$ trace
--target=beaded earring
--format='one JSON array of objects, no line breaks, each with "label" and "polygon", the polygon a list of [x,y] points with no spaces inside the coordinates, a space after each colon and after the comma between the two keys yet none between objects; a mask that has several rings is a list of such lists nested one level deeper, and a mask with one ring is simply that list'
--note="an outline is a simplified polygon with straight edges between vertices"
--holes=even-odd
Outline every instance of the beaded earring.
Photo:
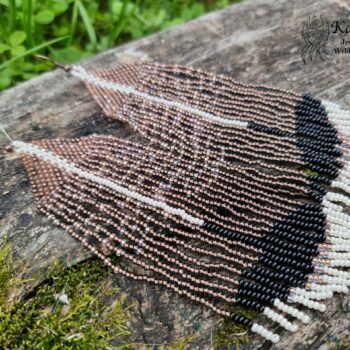
[{"label": "beaded earring", "polygon": [[[165,286],[176,292],[204,305],[220,315],[247,326],[253,331],[274,342],[278,341],[279,337],[253,321],[237,315],[229,309],[235,304],[241,304],[259,311],[289,331],[296,331],[298,327],[273,309],[287,313],[306,323],[310,320],[307,315],[286,303],[299,303],[322,310],[323,305],[308,299],[313,294],[321,299],[332,292],[309,292],[306,296],[300,294],[300,288],[290,288],[291,280],[301,287],[305,286],[305,273],[301,267],[307,259],[304,254],[292,250],[292,258],[279,239],[266,240],[262,235],[282,213],[258,213],[264,218],[258,221],[252,217],[249,225],[238,222],[239,215],[233,209],[238,198],[235,190],[229,190],[235,183],[256,176],[256,170],[251,167],[235,167],[204,155],[193,157],[185,152],[181,157],[150,146],[136,144],[110,136],[92,135],[78,139],[57,139],[36,141],[32,144],[16,141],[12,143],[14,150],[21,155],[34,189],[39,210],[81,242],[116,272],[133,279]],[[272,196],[276,202],[284,201],[281,193],[270,194],[269,188],[276,186],[285,187],[285,179],[277,179],[265,182],[266,191],[255,199],[265,205],[270,202]],[[112,259],[111,254],[119,256],[117,261]],[[311,206],[304,209],[311,212],[315,209]],[[248,196],[253,196],[254,191],[247,191]],[[315,288],[310,284],[310,290]]]},{"label": "beaded earring", "polygon": [[[227,306],[238,304],[257,310],[292,332],[298,328],[275,309],[307,323],[310,318],[296,307],[287,304],[297,303],[323,312],[326,307],[318,301],[332,297],[333,292],[347,292],[350,284],[350,274],[341,267],[350,267],[350,250],[349,217],[342,209],[349,204],[349,167],[346,163],[348,150],[346,139],[348,135],[347,113],[334,104],[274,88],[241,84],[226,77],[214,75],[190,68],[145,62],[109,69],[88,72],[79,66],[63,67],[85,82],[92,95],[108,117],[126,121],[150,141],[150,145],[144,146],[108,136],[92,136],[70,140],[42,140],[30,145],[17,141],[12,146],[21,154],[37,195],[38,208],[104,260],[116,272],[128,277],[162,285],[205,305],[221,315],[248,326],[255,332],[272,341],[277,342],[279,337],[255,323],[227,310]],[[113,261],[111,254],[116,254],[129,263],[124,267]],[[135,267],[141,267],[147,272],[143,275],[135,275]]]},{"label": "beaded earring", "polygon": [[[285,273],[278,260],[267,263],[269,274],[255,266],[248,274],[263,281],[267,286],[272,280],[292,287],[300,296],[315,300],[330,298],[333,291],[348,292],[349,274],[340,269],[350,266],[350,218],[344,209],[350,205],[350,166],[349,159],[350,113],[334,103],[317,99],[307,94],[303,95],[273,87],[239,83],[228,77],[216,75],[193,68],[149,62],[122,65],[113,69],[100,69],[87,71],[81,66],[69,67],[70,73],[84,82],[93,97],[107,117],[124,121],[154,144],[175,153],[210,152],[212,156],[231,164],[240,164],[244,167],[254,164],[257,172],[252,182],[236,182],[239,198],[235,205],[237,219],[236,223],[248,227],[251,222],[248,211],[254,211],[251,203],[245,202],[246,192],[253,188],[256,192],[249,199],[256,201],[255,195],[266,188],[260,188],[256,177],[263,179],[267,174],[280,179],[288,172],[292,177],[285,181],[291,183],[285,191],[278,183],[269,188],[285,195],[283,201],[274,204],[273,214],[281,211],[286,215],[277,219],[268,231],[260,232],[269,245],[262,256],[271,258],[271,245],[285,248],[289,253],[279,253],[281,259],[296,259],[288,262],[287,276],[271,276],[271,270]],[[291,186],[300,190],[293,208],[287,207],[293,197]],[[213,225],[208,225],[212,231],[225,235],[225,231]],[[304,277],[304,283],[298,282],[296,276],[300,271]],[[245,237],[245,243],[255,230],[251,230]],[[316,308],[322,311],[325,307],[317,304]],[[267,211],[266,203],[260,209]],[[306,305],[311,307],[312,302],[306,301]],[[237,225],[230,230],[237,232]],[[231,232],[230,238],[237,239]]]},{"label": "beaded earring", "polygon": [[82,66],[73,66],[68,68],[71,74],[84,82],[93,97],[107,117],[124,121],[150,141],[174,152],[192,152],[194,148],[200,152],[205,150],[217,157],[231,163],[254,164],[260,176],[272,172],[282,177],[286,169],[295,176],[295,187],[301,182],[308,190],[304,191],[311,203],[318,204],[324,220],[317,225],[309,225],[309,214],[298,215],[299,219],[284,225],[284,237],[304,243],[299,236],[311,237],[310,229],[317,230],[319,236],[331,246],[321,245],[321,255],[330,259],[327,263],[333,266],[349,267],[348,253],[334,253],[338,251],[348,251],[350,234],[348,232],[350,216],[344,213],[343,206],[349,206],[350,180],[349,145],[348,140],[350,133],[350,113],[334,103],[268,86],[239,83],[228,77],[216,75],[193,68],[149,62],[124,65],[113,69],[99,69],[88,72]]}]

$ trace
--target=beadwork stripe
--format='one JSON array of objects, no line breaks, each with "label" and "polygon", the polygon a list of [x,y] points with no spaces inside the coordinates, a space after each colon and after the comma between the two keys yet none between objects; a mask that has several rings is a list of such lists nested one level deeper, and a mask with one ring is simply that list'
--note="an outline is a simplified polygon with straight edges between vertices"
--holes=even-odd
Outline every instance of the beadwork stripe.
[{"label": "beadwork stripe", "polygon": [[231,126],[239,126],[244,128],[248,127],[248,122],[232,119],[226,119],[195,108],[186,105],[176,101],[173,101],[158,97],[147,94],[137,90],[130,86],[123,85],[100,78],[88,72],[80,66],[74,66],[71,71],[71,74],[76,77],[87,83],[90,83],[100,87],[119,92],[127,94],[132,94],[144,98],[144,99],[170,107],[174,107],[193,114],[203,117],[208,120],[213,122],[217,122],[224,125]]},{"label": "beadwork stripe", "polygon": [[112,189],[117,192],[147,204],[161,209],[173,215],[179,216],[183,219],[195,225],[202,226],[204,221],[189,214],[184,210],[170,206],[164,202],[153,199],[135,191],[133,191],[105,178],[95,175],[78,167],[73,163],[63,158],[58,156],[51,152],[32,144],[27,143],[20,141],[14,141],[13,145],[17,152],[22,153],[29,154],[49,163],[54,166],[67,172],[75,174],[81,177]]}]

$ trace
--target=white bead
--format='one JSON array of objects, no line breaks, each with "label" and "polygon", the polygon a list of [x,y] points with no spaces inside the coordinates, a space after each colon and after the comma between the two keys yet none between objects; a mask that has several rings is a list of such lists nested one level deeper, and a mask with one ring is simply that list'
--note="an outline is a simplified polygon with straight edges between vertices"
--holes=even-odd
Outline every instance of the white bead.
[{"label": "white bead", "polygon": [[260,325],[256,323],[253,323],[251,330],[256,333],[260,335],[266,339],[275,343],[279,342],[280,338],[278,335],[271,332],[266,329]]},{"label": "white bead", "polygon": [[324,272],[330,275],[340,276],[344,278],[350,278],[350,273],[348,272],[343,271],[338,269],[326,266],[323,266],[322,269]]},{"label": "white bead", "polygon": [[350,244],[335,244],[332,246],[332,250],[335,251],[339,251],[337,252],[343,251],[350,252]]},{"label": "white bead", "polygon": [[284,327],[286,330],[293,331],[298,329],[297,325],[293,324],[286,319],[286,318],[267,307],[265,307],[262,313],[272,320],[277,323]]},{"label": "white bead", "polygon": [[293,295],[291,300],[293,300],[293,302],[296,302],[308,307],[308,308],[318,310],[322,312],[323,312],[326,310],[326,306],[317,302],[310,300],[298,295]]},{"label": "white bead", "polygon": [[297,288],[293,288],[291,291],[291,292],[304,297],[308,299],[319,300],[329,299],[332,298],[333,294],[331,290],[318,292],[312,291],[308,291],[304,289]]},{"label": "white bead", "polygon": [[46,161],[54,165],[71,173],[74,173],[81,177],[102,185],[110,188],[115,191],[152,206],[161,208],[165,211],[180,216],[185,220],[193,224],[200,226],[204,224],[204,221],[189,214],[184,210],[178,208],[174,208],[168,205],[164,202],[159,201],[123,187],[112,181],[98,176],[79,168],[65,159],[51,152],[32,144],[25,143],[20,141],[14,141],[13,146],[17,152],[30,154]]},{"label": "white bead", "polygon": [[105,79],[95,76],[87,72],[83,67],[79,66],[73,66],[70,72],[74,76],[84,81],[86,81],[94,85],[109,89],[110,90],[117,91],[122,93],[131,94],[141,97],[146,100],[156,102],[160,104],[164,105],[168,107],[175,107],[190,113],[198,115],[206,119],[210,122],[216,122],[220,123],[224,125],[228,125],[238,126],[246,128],[248,127],[248,122],[234,119],[228,119],[197,109],[185,104],[175,101],[169,100],[142,92],[137,90],[132,87],[105,80]]},{"label": "white bead", "polygon": [[350,260],[336,259],[334,260],[330,260],[330,265],[333,267],[350,267]]},{"label": "white bead", "polygon": [[339,285],[343,285],[348,286],[350,285],[350,280],[346,279],[342,277],[338,277],[323,275],[325,276],[322,276],[323,281],[329,284],[332,283]]},{"label": "white bead", "polygon": [[278,309],[300,320],[305,324],[310,322],[310,317],[301,311],[280,301],[279,299],[275,299],[273,305]]},{"label": "white bead", "polygon": [[332,251],[328,253],[328,258],[331,259],[350,259],[350,253],[340,253]]}]

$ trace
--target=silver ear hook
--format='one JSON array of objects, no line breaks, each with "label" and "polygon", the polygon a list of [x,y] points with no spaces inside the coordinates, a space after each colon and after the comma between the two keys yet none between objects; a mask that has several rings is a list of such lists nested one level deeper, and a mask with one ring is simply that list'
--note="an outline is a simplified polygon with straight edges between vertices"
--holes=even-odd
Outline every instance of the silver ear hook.
[{"label": "silver ear hook", "polygon": [[39,61],[51,67],[52,66],[47,63],[50,63],[55,67],[61,68],[62,69],[67,72],[68,72],[73,68],[69,65],[60,63],[49,58],[49,57],[42,55],[37,54],[32,56]]},{"label": "silver ear hook", "polygon": [[10,142],[10,143],[11,144],[6,146],[6,151],[8,152],[12,152],[13,150],[13,140],[6,131],[3,127],[4,126],[0,125],[0,130]]},{"label": "silver ear hook", "polygon": [[6,131],[3,127],[4,126],[0,125],[0,129],[6,137],[10,142],[11,143],[13,143],[13,140]]}]

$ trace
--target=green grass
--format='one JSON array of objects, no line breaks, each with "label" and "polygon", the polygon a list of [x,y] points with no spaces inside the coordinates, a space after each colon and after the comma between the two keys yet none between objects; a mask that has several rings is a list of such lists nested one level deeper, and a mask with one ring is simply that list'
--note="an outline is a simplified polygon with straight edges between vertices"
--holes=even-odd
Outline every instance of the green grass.
[{"label": "green grass", "polygon": [[43,54],[63,63],[72,63],[118,45],[185,22],[211,11],[223,8],[240,0],[107,0],[103,1],[91,0],[0,0],[0,91],[35,76],[48,69],[45,64],[34,61],[31,55],[35,53]]}]

